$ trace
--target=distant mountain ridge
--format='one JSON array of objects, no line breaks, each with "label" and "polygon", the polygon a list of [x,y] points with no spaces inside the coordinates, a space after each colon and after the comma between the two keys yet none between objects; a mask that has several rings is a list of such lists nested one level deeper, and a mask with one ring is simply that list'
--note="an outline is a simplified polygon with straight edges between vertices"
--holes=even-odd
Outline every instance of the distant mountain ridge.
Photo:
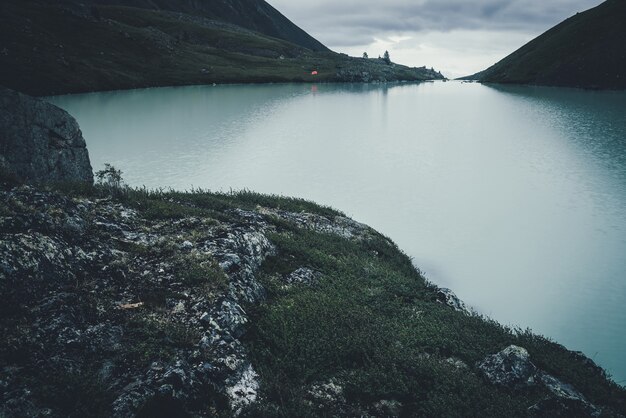
[{"label": "distant mountain ridge", "polygon": [[596,89],[626,89],[626,0],[607,0],[599,6],[573,16],[541,35],[488,69],[462,79],[486,82],[514,84],[525,84]]},{"label": "distant mountain ridge", "polygon": [[328,51],[328,48],[301,29],[264,0],[86,0],[79,3],[85,3],[115,6],[122,6],[165,11],[178,12],[208,18],[233,24],[247,29],[290,42],[314,51]]}]

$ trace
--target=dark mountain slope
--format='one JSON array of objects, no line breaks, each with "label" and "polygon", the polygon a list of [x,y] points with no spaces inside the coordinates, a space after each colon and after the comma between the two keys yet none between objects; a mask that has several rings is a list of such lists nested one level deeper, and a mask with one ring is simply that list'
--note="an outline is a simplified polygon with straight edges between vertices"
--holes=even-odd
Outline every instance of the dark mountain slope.
[{"label": "dark mountain slope", "polygon": [[[388,65],[383,60],[354,58],[327,50],[314,50],[224,21],[187,13],[132,7],[86,4],[70,1],[25,0],[0,2],[0,85],[33,95],[46,95],[147,87],[221,83],[331,81],[418,81],[444,78],[439,73],[423,68],[410,68],[396,64]],[[252,16],[254,11],[247,9],[241,15]],[[311,73],[316,70],[320,73],[314,77]],[[241,6],[249,0],[241,0]]]},{"label": "dark mountain slope", "polygon": [[525,84],[604,89],[626,89],[626,0],[608,0],[597,7],[575,15],[540,36],[485,71],[465,78],[487,82]]},{"label": "dark mountain slope", "polygon": [[293,23],[264,0],[89,0],[86,2],[94,4],[124,6],[156,10],[178,12],[198,16],[229,23],[270,36],[284,40],[315,51],[329,51],[326,47]]}]

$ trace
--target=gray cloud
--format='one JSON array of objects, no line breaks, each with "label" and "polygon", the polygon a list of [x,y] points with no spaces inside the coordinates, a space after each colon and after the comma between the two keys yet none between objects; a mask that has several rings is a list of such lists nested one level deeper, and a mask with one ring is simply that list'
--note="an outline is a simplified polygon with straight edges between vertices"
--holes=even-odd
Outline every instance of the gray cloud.
[{"label": "gray cloud", "polygon": [[433,66],[449,77],[468,75],[484,69],[515,50],[533,38],[561,21],[575,14],[600,4],[601,0],[368,0],[267,0],[289,18],[323,43],[336,51],[358,56],[367,50],[372,57],[388,49],[396,62],[416,66]]},{"label": "gray cloud", "polygon": [[405,32],[468,30],[518,31],[537,33],[545,30],[577,12],[582,11],[599,4],[602,0],[387,0],[383,2],[378,0],[270,0],[271,4],[321,41],[331,46],[346,46],[372,43],[374,38]]}]

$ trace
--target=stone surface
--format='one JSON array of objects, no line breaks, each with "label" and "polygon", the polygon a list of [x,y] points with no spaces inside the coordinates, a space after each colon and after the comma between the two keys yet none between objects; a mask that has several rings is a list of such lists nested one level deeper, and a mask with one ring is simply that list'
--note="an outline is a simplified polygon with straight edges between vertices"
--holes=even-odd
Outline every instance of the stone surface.
[{"label": "stone surface", "polygon": [[531,385],[535,383],[536,366],[530,360],[530,356],[526,349],[513,345],[511,345],[500,352],[486,357],[483,361],[478,364],[478,368],[490,383],[503,386],[512,387],[522,387]]},{"label": "stone surface", "polygon": [[[110,197],[74,198],[30,185],[15,186],[0,183],[0,327],[3,339],[0,367],[0,417],[73,415],[41,391],[71,393],[77,387],[83,396],[87,388],[99,400],[100,416],[125,417],[146,416],[248,416],[247,408],[264,407],[262,372],[245,346],[254,311],[263,303],[267,294],[258,277],[266,257],[282,256],[270,241],[285,223],[271,224],[274,212],[225,209],[220,220],[185,215],[183,210],[179,217],[158,219],[147,216],[142,204],[132,209]],[[507,386],[502,390],[511,392],[533,386],[530,392],[549,396],[531,407],[528,412],[541,416],[597,416],[600,409],[588,402],[576,388],[535,368],[526,349],[511,346],[471,367],[458,358],[423,353],[423,361],[436,362],[456,373],[482,372],[489,383]],[[320,416],[403,416],[411,414],[413,406],[392,393],[372,398],[370,403],[352,402],[349,376],[340,374],[305,383],[299,388],[305,401]],[[313,214],[280,211],[279,218],[303,228],[339,235],[365,244],[376,233],[360,224]],[[312,285],[327,278],[311,268],[292,263],[281,278],[287,286]],[[406,313],[421,321],[427,320],[428,311],[416,306]],[[168,199],[170,203],[189,204]]]},{"label": "stone surface", "polygon": [[437,301],[446,305],[457,311],[465,313],[471,316],[472,310],[461,300],[460,300],[452,290],[445,288],[439,288],[437,291]]},{"label": "stone surface", "polygon": [[581,393],[573,387],[546,373],[542,372],[538,374],[539,380],[545,388],[550,391],[552,395],[529,408],[530,412],[538,416],[553,417],[599,417],[602,411],[587,401]]},{"label": "stone surface", "polygon": [[72,181],[93,183],[93,175],[85,142],[76,120],[63,110],[42,100],[37,99],[0,87],[0,169],[9,175],[21,180],[33,182],[55,182]]},{"label": "stone surface", "polygon": [[366,239],[375,233],[371,228],[366,225],[343,216],[328,217],[316,214],[308,213],[296,213],[267,208],[259,208],[261,214],[272,216],[294,224],[299,227],[311,230],[316,232],[336,235],[348,239]]},{"label": "stone surface", "polygon": [[[235,415],[258,399],[258,376],[240,339],[249,320],[242,304],[262,302],[266,292],[256,278],[256,273],[265,258],[275,252],[265,233],[268,226],[260,216],[242,212],[232,214],[233,222],[216,225],[215,221],[197,218],[157,221],[142,218],[141,214],[110,199],[72,199],[57,193],[37,190],[34,186],[23,185],[0,191],[0,200],[5,203],[0,221],[0,294],[4,302],[0,309],[0,318],[13,325],[13,318],[27,318],[29,326],[14,329],[10,344],[25,344],[14,339],[26,335],[30,344],[26,363],[2,373],[0,389],[0,416],[37,416],[50,409],[48,405],[39,405],[21,378],[24,366],[42,368],[55,375],[95,372],[113,399],[106,416],[133,417],[141,413],[150,415],[154,409],[171,408],[198,416],[211,416],[210,409],[223,404]],[[189,282],[183,269],[191,263],[214,266],[224,274],[224,286],[215,288],[200,275]],[[148,367],[127,359],[138,344],[152,362]],[[160,340],[177,338],[176,348],[163,353]],[[62,412],[53,409],[43,415],[62,416]],[[150,338],[157,338],[155,346],[144,346]]]},{"label": "stone surface", "polygon": [[550,395],[528,409],[531,416],[550,417],[599,417],[602,412],[599,408],[587,401],[582,393],[572,386],[537,368],[531,361],[530,356],[526,349],[517,346],[511,345],[500,352],[487,357],[476,365],[490,383],[514,389],[520,389],[533,386],[541,386]]},{"label": "stone surface", "polygon": [[296,270],[285,277],[284,280],[288,285],[301,284],[307,286],[312,286],[318,283],[318,282],[321,277],[321,273],[315,271],[309,268],[305,267],[301,267]]},{"label": "stone surface", "polygon": [[342,384],[335,379],[330,379],[329,381],[315,384],[308,390],[308,395],[313,402],[323,405],[328,404],[345,403],[344,390]]}]

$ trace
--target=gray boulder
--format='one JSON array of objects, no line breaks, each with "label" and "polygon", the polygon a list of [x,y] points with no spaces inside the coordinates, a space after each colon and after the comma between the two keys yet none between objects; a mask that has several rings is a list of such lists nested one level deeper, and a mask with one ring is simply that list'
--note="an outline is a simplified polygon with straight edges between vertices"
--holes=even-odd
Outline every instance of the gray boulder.
[{"label": "gray boulder", "polygon": [[513,345],[511,345],[500,352],[486,357],[483,361],[478,364],[478,368],[484,375],[490,383],[498,385],[517,388],[535,384],[535,376],[537,372],[537,368],[530,360],[530,356],[526,349]]},{"label": "gray boulder", "polygon": [[17,179],[30,182],[58,182],[65,181],[93,183],[93,175],[86,144],[76,120],[63,110],[42,100],[30,97],[0,86],[0,171]]}]

